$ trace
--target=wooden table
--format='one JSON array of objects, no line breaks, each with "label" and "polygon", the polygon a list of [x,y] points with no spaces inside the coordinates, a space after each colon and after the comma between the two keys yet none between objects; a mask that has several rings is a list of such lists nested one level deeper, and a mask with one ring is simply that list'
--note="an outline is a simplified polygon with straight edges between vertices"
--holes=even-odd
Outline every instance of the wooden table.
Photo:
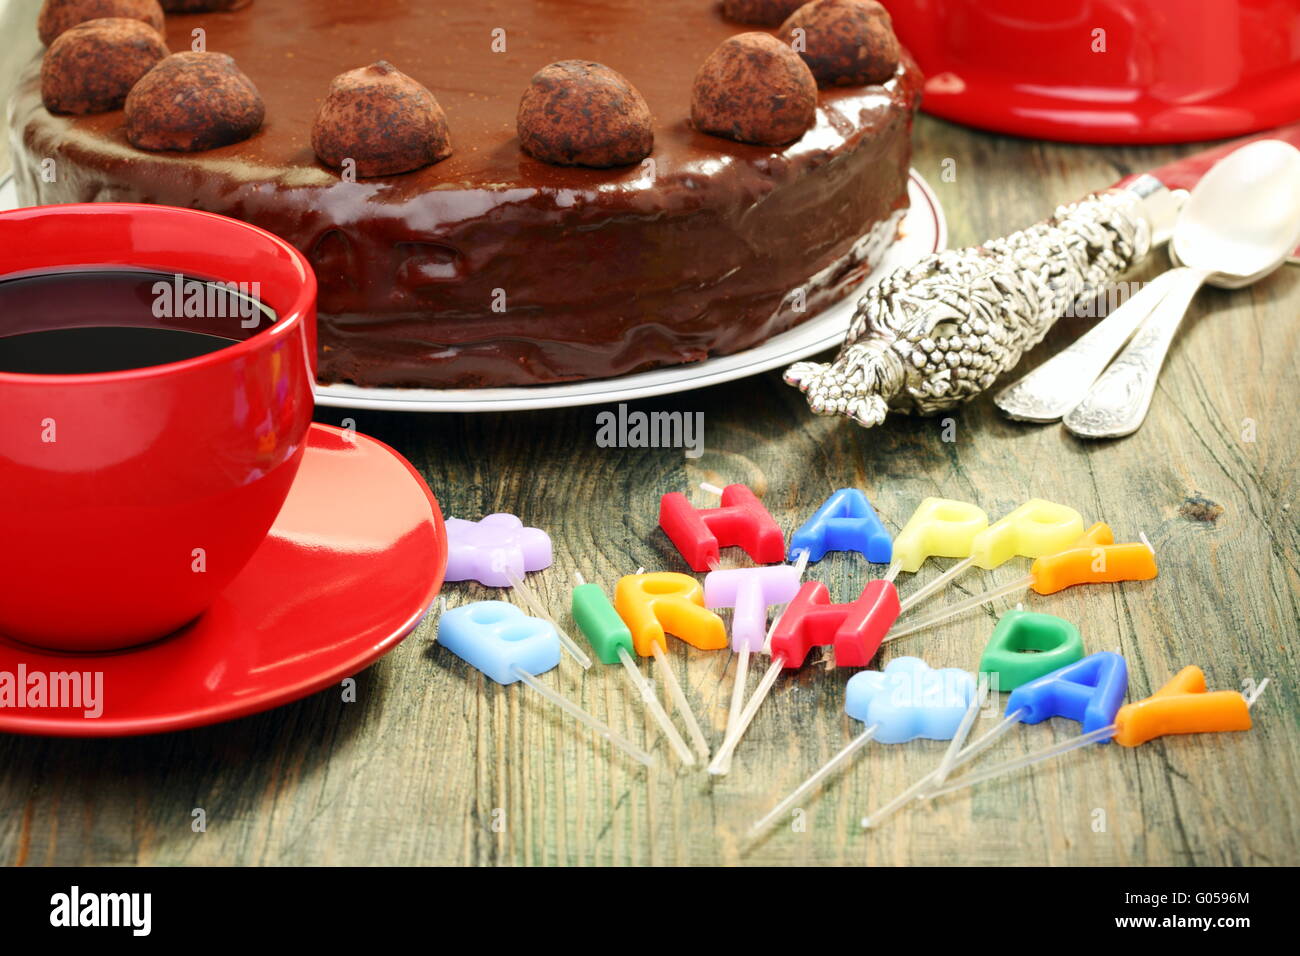
[{"label": "wooden table", "polygon": [[[23,864],[1001,864],[1298,864],[1300,749],[1296,732],[1300,559],[1296,517],[1300,330],[1300,270],[1290,268],[1250,290],[1203,292],[1170,356],[1148,422],[1136,437],[1084,445],[1055,426],[1026,426],[1001,419],[987,397],[955,414],[955,436],[938,421],[898,418],[875,430],[814,416],[776,373],[633,406],[705,414],[705,454],[596,447],[596,408],[494,415],[431,416],[319,411],[320,421],[346,418],[405,453],[427,478],[448,514],[469,518],[507,509],[552,533],[557,562],[534,580],[552,607],[564,609],[575,570],[606,585],[637,568],[685,569],[656,524],[658,496],[679,489],[704,502],[698,483],[748,482],[788,531],[799,525],[837,486],[863,487],[894,531],[927,494],[976,501],[996,516],[1034,494],[1074,505],[1090,520],[1106,518],[1124,541],[1145,530],[1158,551],[1162,574],[1153,582],[1078,588],[1026,604],[1077,622],[1090,650],[1121,650],[1130,665],[1130,697],[1146,696],[1185,664],[1200,664],[1214,689],[1272,677],[1249,733],[1165,738],[1135,750],[1097,746],[898,816],[877,832],[862,834],[857,819],[934,766],[945,744],[869,745],[852,768],[803,801],[800,815],[747,848],[746,828],[862,728],[842,711],[848,671],[812,666],[780,679],[723,779],[683,769],[656,737],[657,765],[649,771],[621,757],[525,689],[492,684],[435,644],[435,614],[396,651],[358,677],[357,703],[332,690],[259,716],[192,732],[109,742],[0,737],[0,862]],[[921,117],[917,125],[915,166],[932,182],[947,212],[953,245],[970,243],[1037,220],[1056,204],[1187,151],[1049,145],[991,136]],[[639,738],[647,720],[619,668],[564,666],[545,679]],[[714,745],[721,741],[735,657],[673,645],[673,664]],[[887,648],[882,657],[920,653],[931,665],[974,668],[1001,604]],[[814,568],[839,602],[857,596],[868,570],[859,559],[837,554]],[[1076,724],[1056,721],[1010,734],[988,759],[1006,759],[1078,733]],[[952,600],[1024,572],[1020,564],[968,576],[942,600]],[[1029,360],[1035,363],[1086,330],[1091,319],[1067,318]],[[452,604],[500,595],[477,585],[455,584],[444,591]],[[206,811],[206,833],[191,828],[196,807]]]}]

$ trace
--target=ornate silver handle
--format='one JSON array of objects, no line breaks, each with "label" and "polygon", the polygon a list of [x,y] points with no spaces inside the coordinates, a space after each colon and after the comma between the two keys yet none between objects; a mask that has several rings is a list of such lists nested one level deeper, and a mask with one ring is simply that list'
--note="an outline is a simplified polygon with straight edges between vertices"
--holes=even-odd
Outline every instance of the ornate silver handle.
[{"label": "ornate silver handle", "polygon": [[881,423],[891,410],[934,415],[976,397],[1042,339],[1054,321],[1074,302],[1093,297],[1147,254],[1167,215],[1171,193],[1152,177],[1143,177],[1125,189],[1096,194],[1058,209],[1052,218],[1011,235],[965,249],[936,253],[890,274],[869,289],[859,304],[840,353],[832,363],[800,362],[787,369],[784,381],[803,390],[814,413],[843,415],[868,428]]},{"label": "ornate silver handle", "polygon": [[1005,414],[1014,419],[1036,422],[1057,421],[1081,402],[1097,378],[1142,323],[1158,306],[1177,278],[1176,272],[1168,271],[1154,279],[1074,343],[995,395],[994,402]]},{"label": "ornate silver handle", "polygon": [[1082,401],[1063,418],[1064,426],[1075,435],[1085,438],[1115,438],[1132,434],[1141,426],[1149,409],[1159,374],[1169,348],[1193,297],[1209,275],[1205,272],[1184,267],[1169,271],[1170,286],[1164,298],[1137,332],[1132,341],[1097,380]]}]

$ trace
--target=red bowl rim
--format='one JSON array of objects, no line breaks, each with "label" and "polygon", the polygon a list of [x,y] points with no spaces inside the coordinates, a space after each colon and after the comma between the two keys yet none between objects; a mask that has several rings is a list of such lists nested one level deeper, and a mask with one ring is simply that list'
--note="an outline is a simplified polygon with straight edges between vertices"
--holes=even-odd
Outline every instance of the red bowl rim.
[{"label": "red bowl rim", "polygon": [[[201,210],[147,203],[72,203],[24,207],[0,212],[0,220],[20,220],[52,215],[74,216],[124,212],[143,217],[175,217],[193,219],[195,229],[218,228],[245,233],[254,241],[270,244],[287,255],[302,284],[288,309],[277,309],[277,319],[270,327],[215,351],[175,362],[116,371],[78,374],[33,374],[0,371],[0,385],[33,385],[41,383],[63,387],[120,383],[184,373],[217,366],[241,359],[274,344],[276,340],[301,331],[314,313],[317,290],[315,273],[306,258],[298,249],[272,233],[246,222]],[[0,265],[0,281],[43,273],[40,268],[7,271]],[[104,268],[134,268],[130,262],[98,263],[85,271],[94,271]],[[312,356],[306,356],[310,370]]]}]

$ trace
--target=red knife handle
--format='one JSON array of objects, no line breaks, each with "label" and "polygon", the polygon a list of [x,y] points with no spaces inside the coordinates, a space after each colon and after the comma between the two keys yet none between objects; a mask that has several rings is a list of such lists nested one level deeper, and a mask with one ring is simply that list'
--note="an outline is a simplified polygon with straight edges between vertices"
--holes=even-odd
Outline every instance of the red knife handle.
[{"label": "red knife handle", "polygon": [[[1278,139],[1300,148],[1300,124],[1292,124],[1238,139],[1231,140],[1149,171],[1149,175],[1153,176],[1170,189],[1192,189],[1207,171],[1219,161],[1242,146],[1262,139]],[[1140,175],[1135,173],[1122,179],[1116,186],[1120,187],[1127,186]]]}]

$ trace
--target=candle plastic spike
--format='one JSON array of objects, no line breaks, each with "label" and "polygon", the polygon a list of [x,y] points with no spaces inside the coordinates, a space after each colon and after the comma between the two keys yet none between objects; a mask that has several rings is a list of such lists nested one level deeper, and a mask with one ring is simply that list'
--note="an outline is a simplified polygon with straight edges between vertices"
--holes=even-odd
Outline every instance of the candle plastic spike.
[{"label": "candle plastic spike", "polygon": [[851,760],[858,751],[874,737],[878,727],[873,725],[868,727],[800,785],[770,811],[752,825],[747,835],[751,839],[759,835],[782,815],[792,809],[800,798],[817,786],[838,768]]},{"label": "candle plastic spike", "polygon": [[[1019,723],[1024,711],[1016,710],[1006,714],[992,730],[963,748],[954,761],[949,771],[970,761],[990,747]],[[933,784],[920,789],[916,797],[917,801],[926,801],[934,794]]]},{"label": "candle plastic spike", "polygon": [[707,762],[711,753],[698,721],[661,645],[656,643],[650,646],[660,674],[674,704],[681,713],[689,734],[701,758]]},{"label": "candle plastic spike", "polygon": [[620,664],[670,745],[685,765],[694,765],[695,758],[667,714],[649,682],[645,679],[632,656],[633,644],[631,633],[599,585],[583,582],[579,575],[579,585],[571,594],[572,613],[580,631],[586,636],[601,661],[607,664]]},{"label": "candle plastic spike", "polygon": [[654,762],[653,756],[576,704],[539,681],[535,676],[557,666],[561,656],[560,643],[552,623],[528,616],[515,605],[501,601],[484,601],[465,605],[445,611],[439,618],[438,643],[501,685],[522,682],[643,764],[649,765]]},{"label": "candle plastic spike", "polygon": [[720,775],[729,772],[731,756],[754,717],[759,707],[770,691],[785,664],[784,657],[774,657],[768,669],[764,674],[741,715],[733,734],[726,738],[708,767],[709,774]]},{"label": "candle plastic spike", "polygon": [[1256,704],[1267,688],[1272,679],[1267,677],[1260,682],[1246,698],[1247,706],[1251,708]]},{"label": "candle plastic spike", "polygon": [[697,761],[656,695],[652,686],[641,672],[635,660],[627,650],[620,645],[617,649],[618,659],[629,679],[638,692],[651,715],[675,752],[684,765],[693,766]]},{"label": "candle plastic spike", "polygon": [[654,757],[623,735],[614,730],[570,700],[539,681],[534,675],[516,667],[514,671],[514,676],[574,718],[587,725],[612,744],[646,766],[654,765]]},{"label": "candle plastic spike", "polygon": [[928,793],[926,798],[931,798],[952,792],[1005,775],[1091,743],[1103,743],[1116,731],[1116,725],[1110,724],[1031,753],[1023,757],[1011,760],[964,776]]},{"label": "candle plastic spike", "polygon": [[892,642],[920,632],[967,611],[1005,596],[1026,590],[1033,581],[1027,576],[946,606],[935,612],[894,630],[885,637],[882,643]]},{"label": "candle plastic spike", "polygon": [[905,613],[923,600],[947,586],[947,584],[956,579],[974,565],[974,558],[969,556],[955,563],[937,577],[915,591],[902,601],[900,607],[900,614]]},{"label": "candle plastic spike", "polygon": [[[743,711],[745,699],[745,689],[748,679],[749,664],[751,653],[749,647],[745,644],[737,655],[736,668],[726,724],[724,732],[724,742],[731,736],[739,722],[740,716]],[[729,767],[729,761],[724,766]]]},{"label": "candle plastic spike", "polygon": [[937,785],[943,782],[958,763],[977,715],[990,693],[990,683],[986,675],[981,675],[980,681],[960,724],[951,741],[939,765],[934,772],[934,781]]},{"label": "candle plastic spike", "polygon": [[582,650],[568,633],[554,620],[533,590],[512,569],[506,569],[505,574],[512,588],[521,598],[535,616],[551,624],[564,650],[586,670],[593,666],[590,657]]}]

